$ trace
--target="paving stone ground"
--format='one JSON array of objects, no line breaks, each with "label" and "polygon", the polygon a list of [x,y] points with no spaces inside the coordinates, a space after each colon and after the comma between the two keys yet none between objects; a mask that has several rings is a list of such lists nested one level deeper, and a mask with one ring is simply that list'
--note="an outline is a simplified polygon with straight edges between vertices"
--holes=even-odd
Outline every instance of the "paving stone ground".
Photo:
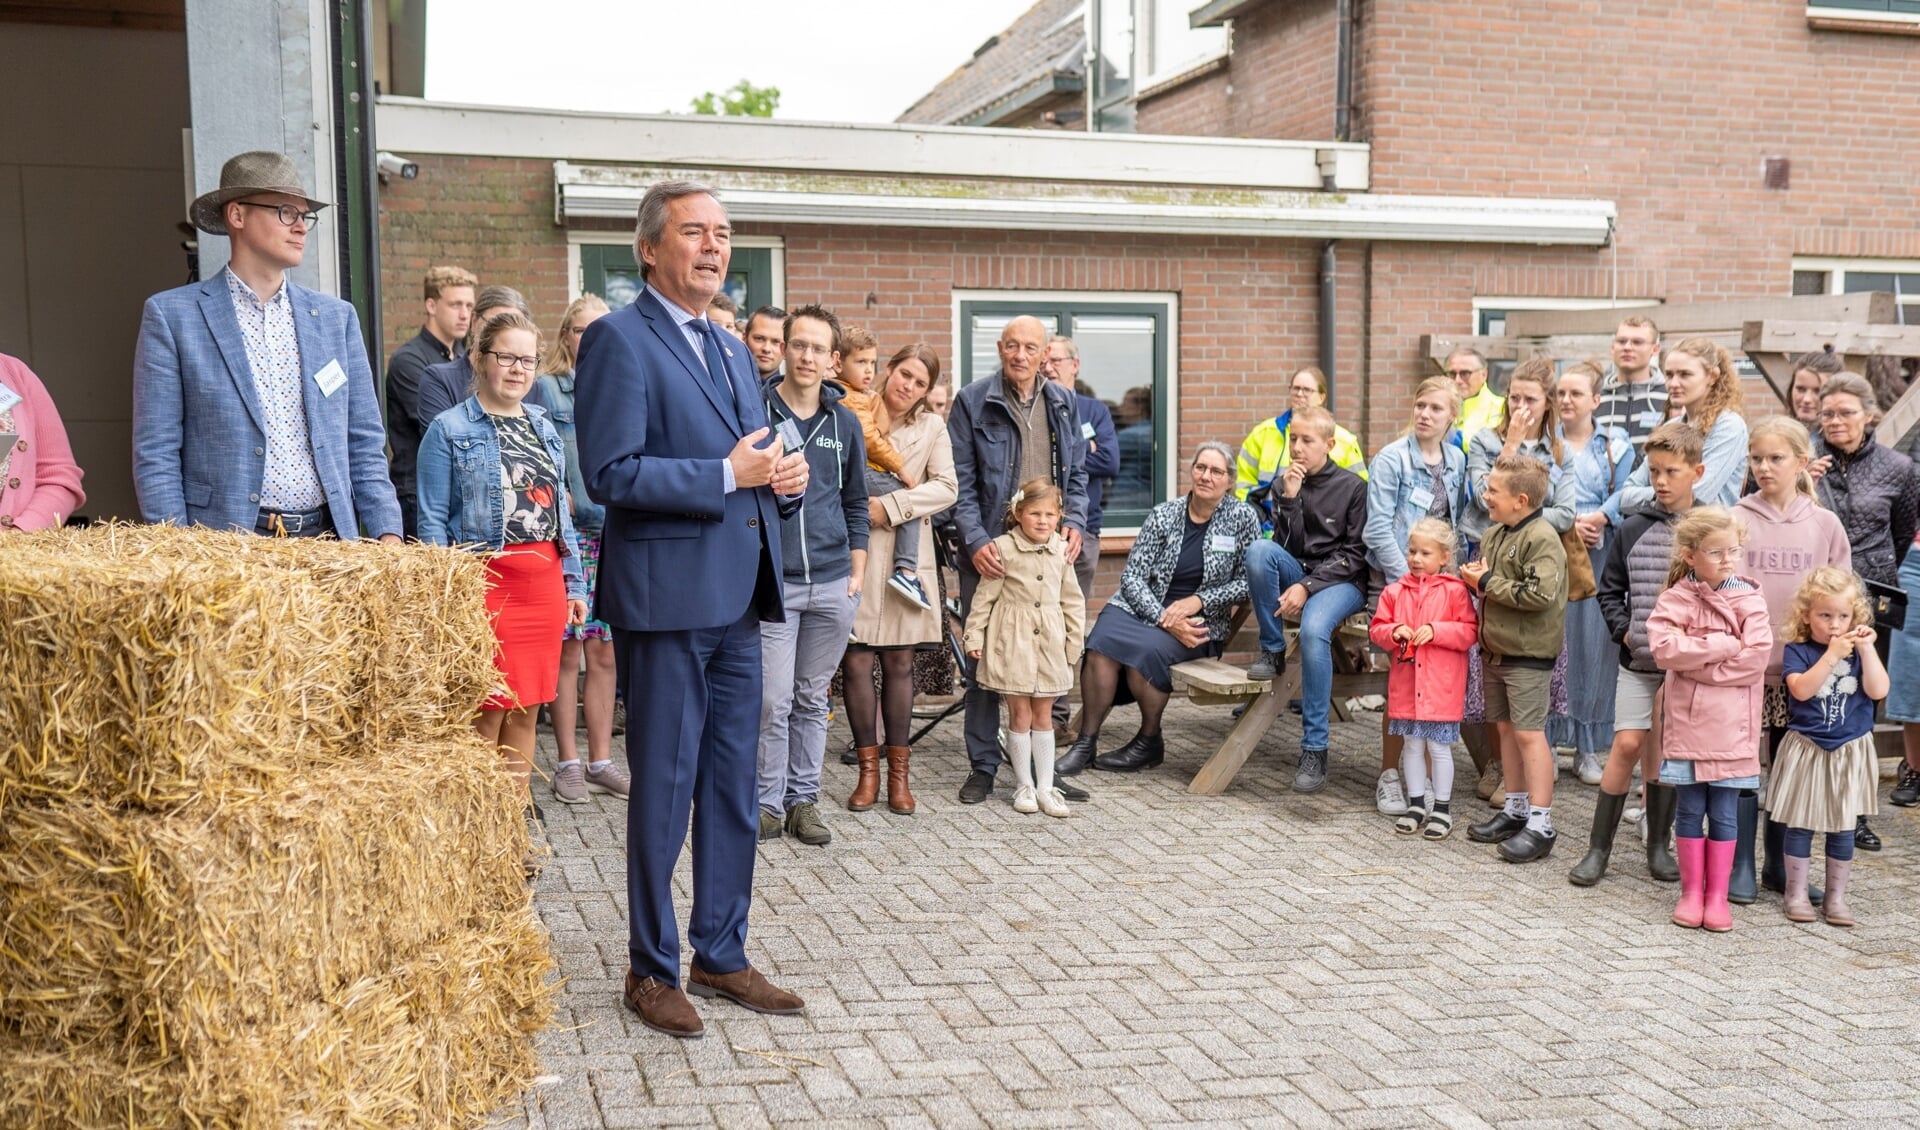
[{"label": "paving stone ground", "polygon": [[[846,731],[834,729],[822,797],[835,842],[815,849],[788,839],[760,846],[748,950],[759,968],[809,1001],[805,1017],[771,1018],[701,1000],[707,1038],[686,1043],[647,1031],[619,1003],[626,958],[624,805],[605,796],[575,808],[543,800],[554,855],[535,892],[565,984],[556,1026],[539,1039],[545,1077],[502,1125],[553,1130],[671,1126],[1023,1127],[1096,1125],[1567,1127],[1920,1126],[1920,810],[1882,809],[1883,852],[1859,854],[1854,883],[1855,930],[1786,923],[1775,895],[1737,911],[1731,935],[1681,930],[1667,923],[1676,887],[1650,881],[1628,826],[1607,881],[1584,891],[1564,879],[1584,849],[1594,791],[1563,770],[1555,810],[1562,842],[1546,863],[1516,868],[1464,838],[1464,824],[1484,817],[1462,755],[1455,837],[1437,845],[1394,835],[1373,809],[1378,715],[1335,727],[1332,784],[1312,797],[1291,793],[1298,720],[1283,718],[1224,797],[1189,797],[1184,786],[1230,725],[1225,709],[1173,706],[1166,766],[1140,775],[1087,774],[1094,797],[1065,821],[1013,813],[1005,781],[986,805],[958,804],[965,763],[955,718],[917,748],[915,817],[844,811],[854,774],[836,759]],[[1130,710],[1108,724],[1113,741],[1131,733]],[[688,869],[683,855],[677,890],[685,923]]]}]

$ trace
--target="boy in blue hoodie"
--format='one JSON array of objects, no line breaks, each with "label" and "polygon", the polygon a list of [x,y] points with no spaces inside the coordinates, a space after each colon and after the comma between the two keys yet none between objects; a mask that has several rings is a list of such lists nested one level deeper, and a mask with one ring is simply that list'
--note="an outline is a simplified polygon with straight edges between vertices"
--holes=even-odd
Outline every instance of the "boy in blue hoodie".
[{"label": "boy in blue hoodie", "polygon": [[841,401],[841,389],[824,379],[832,373],[841,331],[835,314],[812,304],[794,309],[785,320],[785,371],[770,377],[764,387],[769,422],[788,449],[806,452],[811,476],[802,507],[783,519],[782,538],[785,622],[762,624],[762,705],[757,769],[761,841],[776,839],[785,831],[807,845],[824,846],[832,837],[818,813],[819,780],[826,747],[830,683],[847,645],[864,578],[870,519],[861,424]]}]

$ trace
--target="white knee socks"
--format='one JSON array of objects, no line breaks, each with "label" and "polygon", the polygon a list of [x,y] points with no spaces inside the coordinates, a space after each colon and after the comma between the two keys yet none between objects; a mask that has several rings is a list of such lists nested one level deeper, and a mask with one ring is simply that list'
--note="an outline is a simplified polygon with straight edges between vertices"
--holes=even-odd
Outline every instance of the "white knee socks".
[{"label": "white knee socks", "polygon": [[1036,728],[1030,732],[1030,741],[1034,782],[1037,792],[1044,793],[1054,787],[1054,766],[1056,758],[1055,739],[1053,731],[1048,728]]},{"label": "white knee socks", "polygon": [[1426,751],[1431,763],[1431,778],[1436,799],[1442,802],[1450,801],[1454,774],[1453,753],[1451,743],[1426,742]]},{"label": "white knee socks", "polygon": [[1450,745],[1410,736],[1404,738],[1400,763],[1402,776],[1409,799],[1431,795],[1433,799],[1443,802],[1450,801],[1453,778],[1452,751]]},{"label": "white knee socks", "polygon": [[[1016,782],[1020,787],[1033,787],[1033,746],[1038,742],[1038,732],[1016,732],[1008,731],[1006,755],[1015,775]],[[1050,730],[1047,734],[1048,745],[1053,744]]]}]

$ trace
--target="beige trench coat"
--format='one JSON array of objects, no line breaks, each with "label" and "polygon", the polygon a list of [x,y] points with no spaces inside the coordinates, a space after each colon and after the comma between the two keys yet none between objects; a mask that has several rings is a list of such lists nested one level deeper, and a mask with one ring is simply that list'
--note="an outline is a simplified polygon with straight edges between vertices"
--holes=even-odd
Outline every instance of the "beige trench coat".
[{"label": "beige trench coat", "polygon": [[902,457],[904,468],[919,485],[879,497],[890,528],[873,527],[870,532],[863,595],[852,629],[854,643],[879,648],[938,643],[944,639],[939,610],[923,610],[891,592],[886,584],[892,572],[894,528],[912,521],[920,524],[919,573],[929,595],[938,591],[934,580],[936,561],[930,517],[950,507],[957,498],[957,484],[946,422],[936,413],[927,409],[911,422],[894,428],[888,438]]},{"label": "beige trench coat", "polygon": [[1004,578],[982,580],[975,593],[965,632],[965,650],[982,652],[977,668],[977,681],[981,687],[1004,694],[1054,698],[1069,693],[1084,644],[1085,604],[1073,566],[1066,561],[1066,541],[1056,533],[1045,545],[1037,545],[1015,530],[994,540],[1006,569]]}]

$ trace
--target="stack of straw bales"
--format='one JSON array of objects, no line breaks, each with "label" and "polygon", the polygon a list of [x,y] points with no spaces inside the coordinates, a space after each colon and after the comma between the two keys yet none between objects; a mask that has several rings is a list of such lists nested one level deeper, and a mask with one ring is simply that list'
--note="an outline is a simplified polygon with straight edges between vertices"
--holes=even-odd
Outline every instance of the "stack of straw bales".
[{"label": "stack of straw bales", "polygon": [[525,1087],[535,1070],[531,1039],[551,1014],[550,958],[522,877],[528,844],[521,795],[470,727],[471,712],[494,681],[481,559],[451,551],[124,526],[0,538],[0,1126],[442,1126],[474,1123]]}]

